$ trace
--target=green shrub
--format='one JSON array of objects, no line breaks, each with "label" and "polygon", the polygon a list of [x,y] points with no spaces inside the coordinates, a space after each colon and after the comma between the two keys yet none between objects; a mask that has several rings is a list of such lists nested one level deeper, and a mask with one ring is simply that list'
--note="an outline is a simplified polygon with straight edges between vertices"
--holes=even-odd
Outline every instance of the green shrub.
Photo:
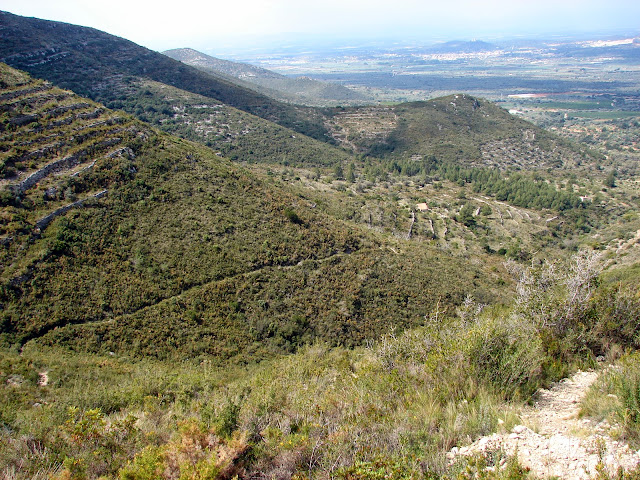
[{"label": "green shrub", "polygon": [[336,473],[334,478],[342,480],[412,480],[419,477],[415,471],[401,461],[388,458],[379,458],[372,461],[357,461],[347,467],[342,468]]},{"label": "green shrub", "polygon": [[215,424],[215,429],[217,434],[225,438],[230,438],[233,433],[239,426],[238,422],[241,406],[241,401],[236,403],[229,400],[218,415]]},{"label": "green shrub", "polygon": [[122,469],[119,474],[120,480],[155,480],[162,478],[162,474],[164,469],[163,452],[160,447],[152,446],[148,446],[137,455],[134,460]]},{"label": "green shrub", "polygon": [[610,350],[613,346],[617,345],[623,348],[636,348],[640,346],[640,300],[635,289],[630,286],[618,286],[598,289],[591,302],[592,311],[587,319],[589,323],[589,339],[590,347],[598,354],[603,354]]},{"label": "green shrub", "polygon": [[508,317],[486,315],[480,318],[472,328],[468,338],[467,354],[475,375],[480,381],[493,387],[507,398],[518,396],[526,397],[533,393],[539,384],[544,353],[540,338],[532,324],[528,320],[510,316]]},{"label": "green shrub", "polygon": [[301,219],[297,213],[292,209],[288,207],[284,210],[285,217],[286,216],[289,221],[295,224],[301,224],[303,223]]}]

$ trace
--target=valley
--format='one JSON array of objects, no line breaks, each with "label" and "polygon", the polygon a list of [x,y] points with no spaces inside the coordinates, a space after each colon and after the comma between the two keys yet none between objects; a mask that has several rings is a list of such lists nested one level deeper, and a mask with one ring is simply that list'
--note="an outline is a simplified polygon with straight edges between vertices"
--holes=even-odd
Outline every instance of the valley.
[{"label": "valley", "polygon": [[[312,479],[541,478],[511,450],[464,447],[493,434],[510,434],[546,387],[580,369],[594,369],[589,378],[599,376],[580,404],[581,414],[611,425],[603,450],[615,439],[638,450],[640,429],[638,418],[640,311],[638,280],[640,253],[640,196],[638,178],[637,43],[546,43],[498,46],[483,42],[455,42],[397,53],[355,49],[347,55],[253,56],[252,62],[279,71],[279,75],[183,49],[171,51],[185,63],[97,30],[0,12],[0,299],[0,476],[9,479]],[[631,459],[620,472],[608,471],[604,450],[580,478],[636,478],[639,471]],[[452,447],[472,453],[451,463]],[[577,72],[573,56],[591,65]]]}]

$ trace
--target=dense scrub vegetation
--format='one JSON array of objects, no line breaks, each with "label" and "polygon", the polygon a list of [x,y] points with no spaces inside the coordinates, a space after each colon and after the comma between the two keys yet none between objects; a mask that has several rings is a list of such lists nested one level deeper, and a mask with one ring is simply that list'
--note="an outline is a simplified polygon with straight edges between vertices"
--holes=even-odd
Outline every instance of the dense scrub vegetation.
[{"label": "dense scrub vegetation", "polygon": [[[499,428],[510,428],[518,421],[512,405],[529,398],[536,388],[567,373],[572,365],[592,365],[597,355],[613,355],[637,346],[639,301],[633,292],[598,284],[599,256],[583,251],[565,265],[544,262],[525,269],[513,263],[510,268],[517,281],[517,301],[510,307],[484,307],[469,298],[452,317],[434,308],[422,327],[386,336],[368,346],[354,349],[332,348],[319,343],[293,355],[254,366],[217,370],[209,361],[169,363],[148,359],[134,359],[125,353],[110,355],[79,355],[27,343],[20,357],[8,350],[2,354],[1,420],[6,426],[0,454],[1,469],[13,478],[56,473],[62,478],[228,478],[275,478],[434,478],[455,476],[477,465],[447,464],[443,454],[451,448]],[[609,314],[615,304],[616,315]]]},{"label": "dense scrub vegetation", "polygon": [[418,176],[430,182],[446,179],[451,182],[462,184],[470,184],[473,193],[480,193],[494,197],[499,201],[503,201],[516,206],[535,209],[551,209],[559,211],[575,208],[586,207],[579,196],[570,192],[559,191],[539,175],[477,167],[463,167],[458,162],[448,161],[441,161],[432,156],[425,159],[397,160],[382,162],[378,168],[372,162],[364,168],[364,175],[370,178],[376,179],[380,176],[385,177],[387,173],[398,174],[410,177]]},{"label": "dense scrub vegetation", "polygon": [[124,94],[106,104],[110,107],[131,112],[144,121],[149,122],[167,132],[187,139],[203,143],[226,157],[238,162],[279,164],[294,167],[322,167],[349,162],[350,155],[323,142],[316,141],[295,131],[202,96],[155,82],[146,81],[141,84],[141,95]]},{"label": "dense scrub vegetation", "polygon": [[[0,277],[1,337],[4,345],[21,345],[35,337],[48,344],[63,345],[83,352],[134,351],[136,355],[178,359],[210,354],[217,360],[253,361],[275,354],[285,353],[320,339],[334,345],[353,346],[380,335],[395,326],[402,329],[416,324],[439,299],[448,309],[461,302],[467,290],[486,300],[492,299],[500,276],[438,251],[416,245],[396,245],[395,241],[331,218],[304,197],[273,186],[213,154],[208,148],[160,133],[128,117],[129,128],[136,133],[125,144],[131,153],[113,156],[98,150],[77,169],[60,172],[14,194],[29,171],[7,179],[2,207],[4,223]],[[6,91],[19,97],[6,101],[9,123],[28,108],[39,120],[44,139],[58,117],[41,114],[40,96],[21,93],[40,84],[23,77],[22,84]],[[108,186],[108,195],[71,209],[45,225],[39,220],[72,198],[52,195],[63,188],[78,196]],[[86,125],[74,121],[56,126],[57,139],[75,139],[80,131],[95,128],[95,118]],[[32,134],[28,124],[9,128],[4,137],[7,152],[20,138]],[[30,170],[68,153],[64,145],[37,160]],[[63,95],[74,103],[79,99],[47,85],[47,95]],[[26,156],[41,149],[42,141],[24,146]],[[105,108],[100,115],[112,115]]]},{"label": "dense scrub vegetation", "polygon": [[490,102],[465,95],[451,95],[429,101],[400,104],[382,110],[378,107],[334,109],[329,123],[330,131],[337,141],[357,153],[380,157],[392,157],[396,159],[410,158],[415,155],[428,157],[433,156],[442,161],[452,161],[465,165],[522,168],[542,170],[574,168],[584,163],[593,163],[600,156],[589,149],[559,138],[521,119],[515,117]]}]

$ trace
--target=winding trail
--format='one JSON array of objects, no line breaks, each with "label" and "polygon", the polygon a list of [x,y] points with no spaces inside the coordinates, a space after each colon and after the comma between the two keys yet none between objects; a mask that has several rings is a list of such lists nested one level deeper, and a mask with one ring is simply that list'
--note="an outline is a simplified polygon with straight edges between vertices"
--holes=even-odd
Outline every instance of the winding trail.
[{"label": "winding trail", "polygon": [[595,476],[599,468],[603,468],[613,476],[619,468],[630,469],[640,465],[640,452],[632,451],[627,444],[616,441],[608,434],[609,426],[606,422],[597,423],[592,420],[578,418],[580,401],[598,376],[596,372],[579,372],[555,385],[549,390],[542,389],[538,392],[536,404],[521,411],[522,425],[517,425],[509,432],[483,437],[469,446],[459,448],[455,447],[447,454],[451,462],[459,455],[467,456],[488,451],[503,450],[508,456],[517,455],[520,463],[538,477],[554,477],[570,480],[583,480]]}]

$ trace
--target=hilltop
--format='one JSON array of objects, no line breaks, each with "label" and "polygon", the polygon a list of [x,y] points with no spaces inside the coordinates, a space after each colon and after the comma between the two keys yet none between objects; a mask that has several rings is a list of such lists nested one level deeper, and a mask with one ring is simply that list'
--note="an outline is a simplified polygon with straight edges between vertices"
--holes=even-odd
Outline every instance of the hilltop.
[{"label": "hilltop", "polygon": [[463,94],[458,94],[422,102],[416,102],[385,106],[336,109],[328,124],[330,132],[337,143],[357,153],[399,159],[430,156],[443,160],[451,160],[464,165],[495,167],[502,169],[513,167],[532,170],[550,168],[563,170],[574,169],[584,164],[592,168],[600,156],[584,147],[565,140],[511,114],[491,102]]},{"label": "hilltop", "polygon": [[308,77],[300,77],[294,78],[279,74],[272,71],[249,64],[229,61],[213,57],[189,48],[182,48],[169,50],[162,53],[169,57],[200,69],[208,73],[236,82],[279,100],[293,103],[313,106],[344,105],[370,103],[372,99],[341,85],[315,80]]},{"label": "hilltop", "polygon": [[466,41],[459,41],[450,41],[435,45],[427,50],[428,52],[437,53],[469,53],[486,52],[498,49],[496,45],[486,42],[478,40]]}]

